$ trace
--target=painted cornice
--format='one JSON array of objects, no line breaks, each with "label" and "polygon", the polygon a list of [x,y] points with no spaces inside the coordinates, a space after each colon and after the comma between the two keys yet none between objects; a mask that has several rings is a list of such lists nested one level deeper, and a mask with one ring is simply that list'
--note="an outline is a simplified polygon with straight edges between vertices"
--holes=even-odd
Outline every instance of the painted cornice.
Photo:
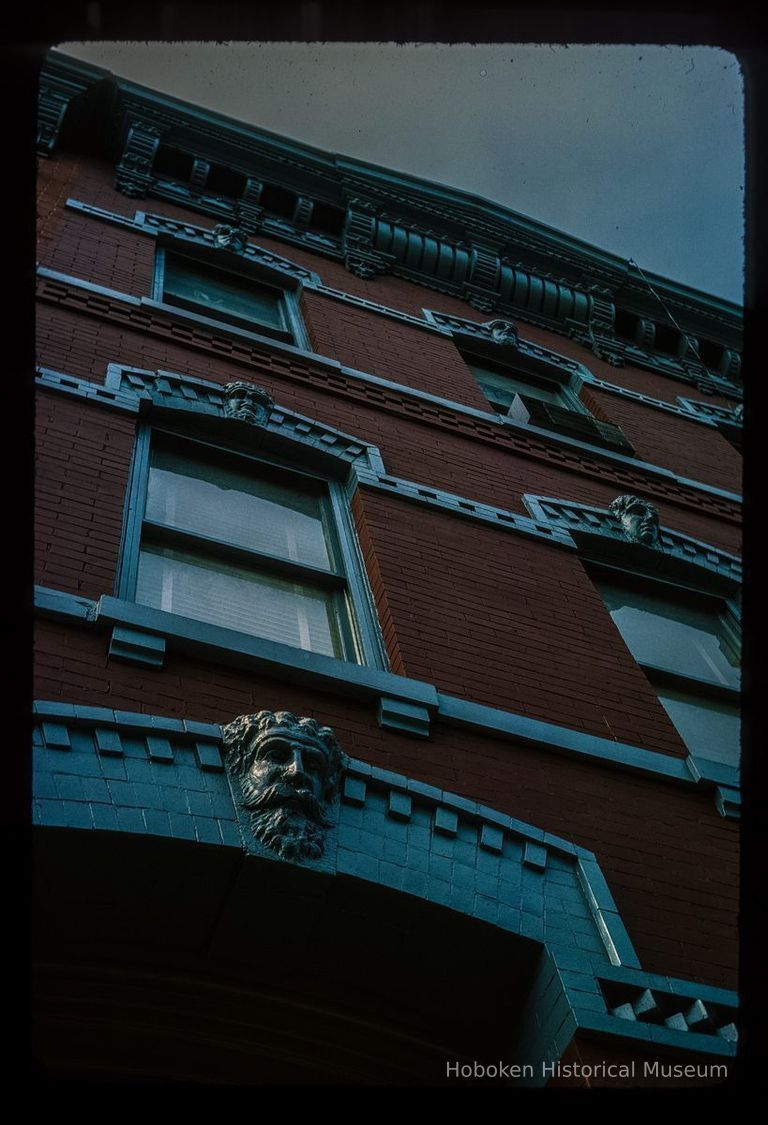
[{"label": "painted cornice", "polygon": [[[387,271],[467,301],[479,309],[514,314],[578,339],[612,361],[624,362],[623,347],[614,334],[616,308],[665,323],[668,319],[648,283],[661,297],[685,333],[725,347],[723,374],[733,377],[743,317],[739,306],[646,271],[642,277],[631,262],[479,196],[313,147],[148,89],[52,51],[44,68],[41,89],[41,151],[53,153],[66,117],[66,144],[115,161],[117,189],[136,197],[150,195],[171,199],[185,207],[235,220],[249,230],[264,229],[289,241],[304,241],[322,254],[343,259],[351,271],[368,278]],[[183,154],[192,169],[187,183],[157,172],[153,164],[162,145]],[[296,209],[283,219],[269,214],[264,188],[292,193]],[[208,180],[211,165],[239,180],[237,193],[223,196]],[[337,230],[312,230],[312,214],[319,205],[334,212]]]}]

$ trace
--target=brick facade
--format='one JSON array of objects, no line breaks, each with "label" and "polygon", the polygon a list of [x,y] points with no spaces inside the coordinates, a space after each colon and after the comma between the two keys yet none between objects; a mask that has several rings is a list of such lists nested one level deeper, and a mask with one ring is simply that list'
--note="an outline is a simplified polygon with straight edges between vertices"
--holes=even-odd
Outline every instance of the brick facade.
[{"label": "brick facade", "polygon": [[[387,310],[423,320],[424,308],[478,323],[492,319],[463,300],[389,274],[365,280],[328,255],[257,232],[248,240],[318,274],[326,290],[305,286],[299,305],[311,349],[290,350],[177,318],[165,311],[119,298],[152,298],[156,243],[149,235],[68,208],[68,198],[130,219],[138,209],[209,230],[215,219],[162,198],[131,199],[115,189],[113,161],[65,151],[40,162],[39,265],[61,277],[39,276],[38,365],[104,389],[109,365],[167,371],[220,386],[240,380],[266,389],[279,406],[377,447],[388,476],[528,518],[524,496],[544,496],[605,509],[619,493],[638,493],[658,507],[662,526],[734,555],[740,550],[738,505],[742,458],[718,429],[591,386],[584,391],[595,416],[620,426],[642,463],[667,472],[660,474],[542,434],[500,425],[452,339],[388,315]],[[35,699],[215,724],[263,709],[295,711],[333,728],[344,750],[358,760],[476,802],[594,853],[644,972],[724,989],[737,987],[737,823],[718,812],[711,789],[545,747],[431,717],[428,739],[419,740],[381,724],[369,698],[246,667],[170,644],[161,669],[110,659],[105,629],[45,612],[37,622]],[[365,477],[350,491],[350,514],[390,673],[451,698],[578,733],[586,746],[630,746],[681,769],[689,750],[609,617],[579,551],[383,489]],[[139,428],[146,415],[45,385],[39,392],[35,582],[93,605],[115,596],[122,552],[127,551],[128,499]],[[583,364],[597,378],[675,405],[679,396],[727,406],[734,403],[643,367],[612,366],[566,335],[521,318],[519,337]],[[573,1039],[562,1061],[596,1059],[595,1047],[581,1033]],[[338,300],[328,289],[362,299],[375,308]],[[631,1057],[631,1046],[615,1042],[613,1058]],[[78,281],[116,292],[112,295],[76,286]],[[395,387],[358,378],[356,372],[386,380]],[[408,392],[449,400],[457,409]]]}]

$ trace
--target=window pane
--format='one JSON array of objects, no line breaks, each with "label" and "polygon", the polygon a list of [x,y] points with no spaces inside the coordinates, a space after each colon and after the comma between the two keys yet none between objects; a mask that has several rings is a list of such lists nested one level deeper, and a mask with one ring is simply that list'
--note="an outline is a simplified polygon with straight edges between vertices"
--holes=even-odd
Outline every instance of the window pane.
[{"label": "window pane", "polygon": [[250,280],[241,279],[224,271],[211,270],[190,260],[166,254],[163,288],[165,297],[177,297],[201,306],[212,314],[223,313],[261,322],[276,328],[284,328],[284,322],[280,305],[280,293]]},{"label": "window pane", "polygon": [[711,609],[684,599],[677,601],[602,582],[597,584],[607,608],[632,654],[640,661],[656,664],[687,675],[710,679],[727,686],[738,687],[740,682],[738,657],[719,618],[715,602]]},{"label": "window pane", "polygon": [[735,766],[739,764],[740,719],[738,710],[728,705],[669,689],[659,689],[659,699],[690,751],[708,759]]},{"label": "window pane", "polygon": [[140,556],[136,601],[141,604],[329,656],[344,657],[332,596],[305,585],[221,563],[214,564],[203,558],[170,549],[145,547]]},{"label": "window pane", "polygon": [[324,525],[321,497],[309,491],[289,488],[264,474],[247,476],[204,461],[194,461],[160,449],[153,451],[145,517],[174,528],[202,534],[222,541],[328,570],[333,568]]},{"label": "window pane", "polygon": [[471,364],[471,369],[482,391],[490,401],[510,406],[517,394],[534,398],[566,408],[568,404],[556,384],[539,383],[534,380],[528,381],[523,375],[502,374]]}]

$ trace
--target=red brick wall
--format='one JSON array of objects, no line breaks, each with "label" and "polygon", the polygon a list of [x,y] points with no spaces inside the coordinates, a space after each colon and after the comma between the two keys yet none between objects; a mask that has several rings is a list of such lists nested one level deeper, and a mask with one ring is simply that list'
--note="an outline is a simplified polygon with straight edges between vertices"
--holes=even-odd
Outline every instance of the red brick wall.
[{"label": "red brick wall", "polygon": [[639,458],[651,464],[667,468],[684,477],[738,493],[742,491],[742,456],[718,430],[643,405],[616,395],[590,388],[589,392],[612,422],[620,427]]},{"label": "red brick wall", "polygon": [[406,325],[307,291],[304,295],[308,326],[315,351],[322,355],[334,358],[346,366],[385,378],[434,395],[487,411],[490,407],[452,341]]},{"label": "red brick wall", "polygon": [[399,675],[407,675],[399,643],[396,626],[391,612],[387,590],[381,572],[378,559],[369,529],[361,491],[357,489],[352,499],[351,509],[355,524],[356,532],[377,614],[391,671]]},{"label": "red brick wall", "polygon": [[633,660],[577,556],[545,544],[364,490],[366,521],[381,572],[407,676],[435,683],[440,691],[598,736],[678,755],[687,753],[647,679]]},{"label": "red brick wall", "polygon": [[40,265],[132,296],[151,297],[154,270],[155,242],[146,236],[93,220],[74,212],[68,212],[62,217],[56,237],[40,247]]},{"label": "red brick wall", "polygon": [[95,598],[105,593],[112,593],[121,539],[122,515],[134,438],[134,419],[102,410],[82,409],[80,403],[43,393],[38,396],[37,417],[37,447],[35,473],[36,532],[35,539],[35,582],[71,593]]},{"label": "red brick wall", "polygon": [[[307,362],[264,352],[257,366],[236,363],[209,350],[201,353],[171,339],[167,340],[42,304],[38,316],[38,363],[66,373],[103,382],[109,361],[151,369],[164,368],[220,382],[250,377],[274,394],[279,402],[380,446],[389,473],[525,514],[522,495],[529,492],[605,507],[619,492],[636,491],[658,504],[664,524],[727,550],[739,552],[739,528],[717,519],[717,510],[733,508],[692,492],[685,504],[666,498],[669,487],[625,469],[616,471],[604,464],[554,447],[540,447],[538,457],[526,457],[446,426],[434,429],[436,414],[429,408],[403,406],[395,395],[389,410],[377,405],[377,392],[365,390],[342,376],[331,376]],[[296,381],[311,378],[315,385],[307,386]],[[696,434],[707,431],[697,425]],[[324,386],[336,388],[331,394]]]}]

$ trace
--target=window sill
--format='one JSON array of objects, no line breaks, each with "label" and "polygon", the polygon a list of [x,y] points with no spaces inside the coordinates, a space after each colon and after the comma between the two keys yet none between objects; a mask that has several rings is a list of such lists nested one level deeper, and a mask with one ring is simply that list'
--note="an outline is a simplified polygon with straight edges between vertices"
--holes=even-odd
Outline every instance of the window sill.
[{"label": "window sill", "polygon": [[84,627],[106,626],[145,634],[150,652],[159,651],[152,638],[161,638],[172,651],[261,673],[266,676],[313,687],[345,697],[373,702],[380,707],[380,725],[399,732],[428,737],[431,717],[453,726],[478,731],[494,738],[570,756],[580,760],[657,779],[686,788],[726,788],[737,795],[740,771],[735,767],[696,757],[675,757],[597,737],[440,693],[433,685],[374,668],[328,658],[159,611],[110,596],[103,596],[96,602],[44,587],[35,587],[35,609],[40,616]]},{"label": "window sill", "polygon": [[293,333],[288,329],[270,325],[254,318],[210,310],[206,306],[180,300],[172,300],[165,298],[162,302],[165,308],[171,308],[198,316],[211,322],[221,324],[228,327],[238,328],[289,344],[293,343]]},{"label": "window sill", "polygon": [[636,661],[652,682],[688,692],[702,694],[718,700],[738,706],[741,698],[740,688],[727,685],[713,679],[690,676],[669,667],[641,661]]},{"label": "window sill", "polygon": [[201,658],[215,658],[217,662],[260,671],[272,676],[279,674],[282,679],[325,688],[343,687],[345,693],[362,699],[383,694],[393,695],[433,709],[437,709],[437,691],[430,685],[404,679],[384,670],[341,660],[149,607],[131,601],[103,595],[98,601],[97,620],[109,625],[139,630],[164,639],[168,649]]},{"label": "window sill", "polygon": [[243,327],[231,321],[214,319],[203,314],[186,309],[180,306],[142,296],[138,301],[142,307],[155,310],[180,321],[209,330],[222,331],[253,343],[269,346],[279,345],[281,349],[289,349],[303,356],[307,354],[308,348],[305,341],[296,342],[289,333],[270,335],[267,330],[263,331]]}]

